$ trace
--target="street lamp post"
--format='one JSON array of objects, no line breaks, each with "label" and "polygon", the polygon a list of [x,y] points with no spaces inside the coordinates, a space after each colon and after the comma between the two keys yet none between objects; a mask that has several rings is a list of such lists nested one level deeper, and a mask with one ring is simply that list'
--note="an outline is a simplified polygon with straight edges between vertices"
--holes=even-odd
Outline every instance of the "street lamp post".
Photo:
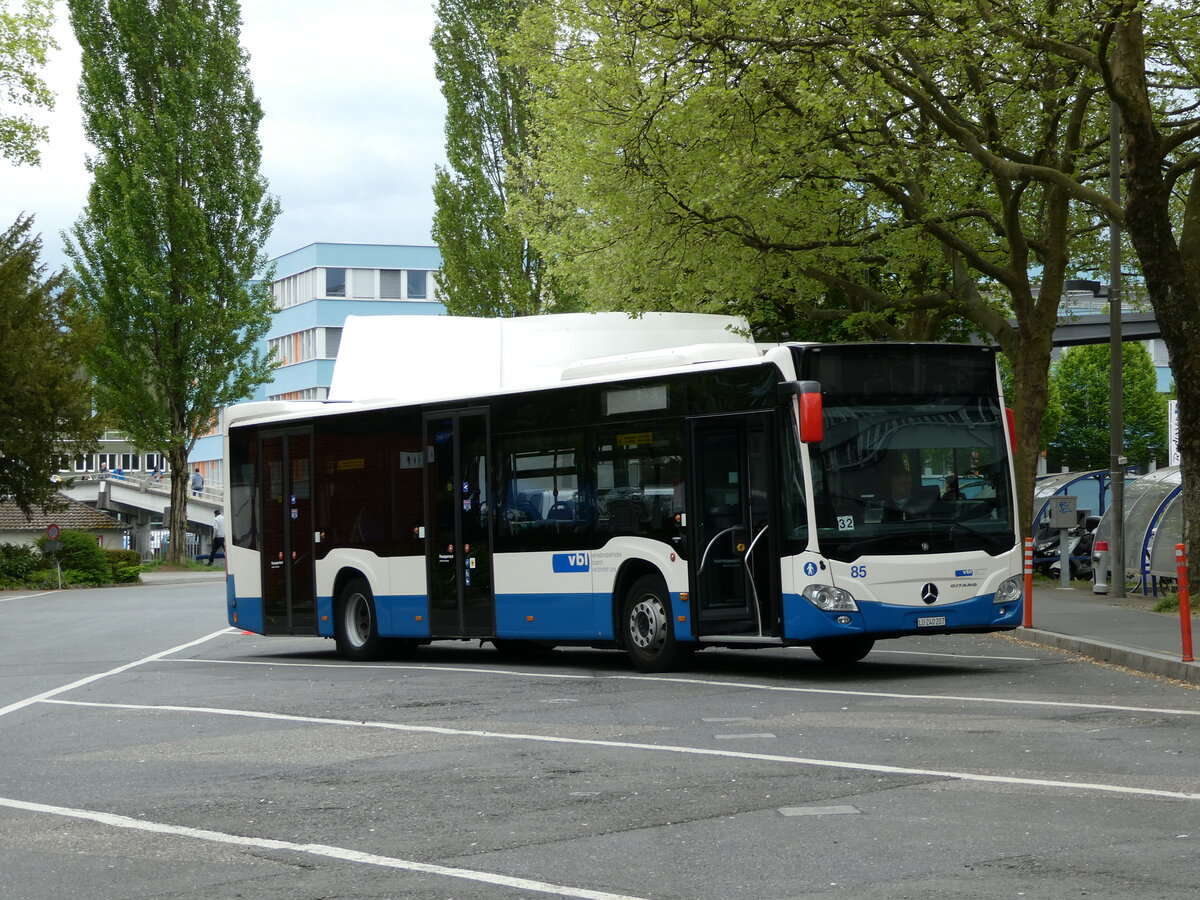
[{"label": "street lamp post", "polygon": [[[1125,597],[1125,587],[1123,523],[1125,458],[1123,454],[1122,333],[1121,312],[1121,231],[1114,220],[1110,225],[1110,265],[1109,288],[1110,330],[1110,395],[1111,415],[1110,438],[1111,535],[1110,540],[1110,592],[1113,597]],[[1120,175],[1121,157],[1120,112],[1115,99],[1110,105],[1110,197],[1119,208],[1121,200]]]}]

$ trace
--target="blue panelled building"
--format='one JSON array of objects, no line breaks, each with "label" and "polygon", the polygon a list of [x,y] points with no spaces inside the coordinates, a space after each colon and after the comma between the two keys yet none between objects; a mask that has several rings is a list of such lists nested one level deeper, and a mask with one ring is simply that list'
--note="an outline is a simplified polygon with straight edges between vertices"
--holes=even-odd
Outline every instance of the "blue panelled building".
[{"label": "blue panelled building", "polygon": [[[263,349],[274,349],[278,365],[272,380],[258,389],[252,400],[326,399],[346,317],[353,315],[437,315],[446,313],[438,292],[437,276],[441,266],[441,256],[437,246],[330,243],[314,243],[275,258],[272,287],[277,311]],[[222,441],[219,428],[198,440],[191,456],[192,467],[199,467],[208,484],[221,484]]]}]

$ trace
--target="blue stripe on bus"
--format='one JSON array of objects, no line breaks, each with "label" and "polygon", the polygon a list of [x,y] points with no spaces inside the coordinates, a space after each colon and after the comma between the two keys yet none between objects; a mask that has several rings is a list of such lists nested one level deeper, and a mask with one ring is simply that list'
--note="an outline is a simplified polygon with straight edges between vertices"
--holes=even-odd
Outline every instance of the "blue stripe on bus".
[{"label": "blue stripe on bus", "polygon": [[235,578],[234,574],[228,574],[226,581],[227,603],[227,619],[230,625],[246,631],[262,634],[264,621],[263,602],[261,597],[238,597],[235,588]]},{"label": "blue stripe on bus", "polygon": [[[381,595],[374,598],[379,632],[382,637],[409,637],[424,638],[429,636],[428,613],[428,601],[426,595]],[[317,600],[318,634],[324,637],[335,637],[334,605],[332,596],[319,596]]]},{"label": "blue stripe on bus", "polygon": [[331,596],[318,596],[316,600],[317,612],[318,635],[328,638],[334,637],[333,600]]},{"label": "blue stripe on bus", "polygon": [[[497,596],[495,605],[497,637],[555,639],[613,640],[613,606],[611,593],[502,594]],[[674,591],[671,595],[676,638],[680,640],[693,641],[689,604],[681,603],[679,593]],[[583,614],[590,609],[592,615],[589,623]]]},{"label": "blue stripe on bus", "polygon": [[612,640],[613,631],[611,595],[607,593],[533,594],[498,594],[495,601],[496,632],[498,637],[558,639],[585,639]]},{"label": "blue stripe on bus", "polygon": [[379,622],[378,627],[381,635],[389,637],[404,637],[425,638],[429,637],[429,607],[427,595],[385,595],[375,597],[375,603]]},{"label": "blue stripe on bus", "polygon": [[[686,641],[694,640],[691,623],[690,603],[680,601],[680,595],[677,591],[670,594],[673,610],[675,636],[677,640]],[[682,615],[684,621],[679,621]]]},{"label": "blue stripe on bus", "polygon": [[[947,630],[989,627],[1005,628],[1019,625],[1022,617],[1022,603],[995,605],[995,594],[987,594],[954,604],[916,607],[860,601],[858,613],[828,612],[818,609],[798,594],[784,594],[784,625],[786,637],[796,641],[867,633],[914,634]],[[918,627],[917,619],[945,616],[946,626]],[[836,621],[841,616],[850,617],[850,624],[841,624]]]}]

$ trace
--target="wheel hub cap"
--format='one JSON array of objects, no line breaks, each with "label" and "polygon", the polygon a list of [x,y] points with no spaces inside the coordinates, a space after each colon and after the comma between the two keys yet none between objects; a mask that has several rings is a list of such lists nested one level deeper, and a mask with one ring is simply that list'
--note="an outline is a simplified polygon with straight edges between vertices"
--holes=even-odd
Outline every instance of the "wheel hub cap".
[{"label": "wheel hub cap", "polygon": [[657,598],[645,598],[635,605],[630,616],[629,629],[631,638],[636,646],[644,650],[655,650],[665,641],[667,624],[665,610]]}]

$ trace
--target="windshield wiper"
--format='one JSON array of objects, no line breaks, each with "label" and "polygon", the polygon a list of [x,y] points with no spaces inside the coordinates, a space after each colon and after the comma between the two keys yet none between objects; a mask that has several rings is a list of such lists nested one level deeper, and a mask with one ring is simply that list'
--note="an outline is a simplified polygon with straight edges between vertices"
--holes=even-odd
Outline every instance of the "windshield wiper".
[{"label": "windshield wiper", "polygon": [[979,539],[989,546],[1000,548],[1005,545],[999,537],[973,527],[955,519],[935,517],[922,517],[914,521],[921,523],[938,523],[960,528],[969,534]]}]

